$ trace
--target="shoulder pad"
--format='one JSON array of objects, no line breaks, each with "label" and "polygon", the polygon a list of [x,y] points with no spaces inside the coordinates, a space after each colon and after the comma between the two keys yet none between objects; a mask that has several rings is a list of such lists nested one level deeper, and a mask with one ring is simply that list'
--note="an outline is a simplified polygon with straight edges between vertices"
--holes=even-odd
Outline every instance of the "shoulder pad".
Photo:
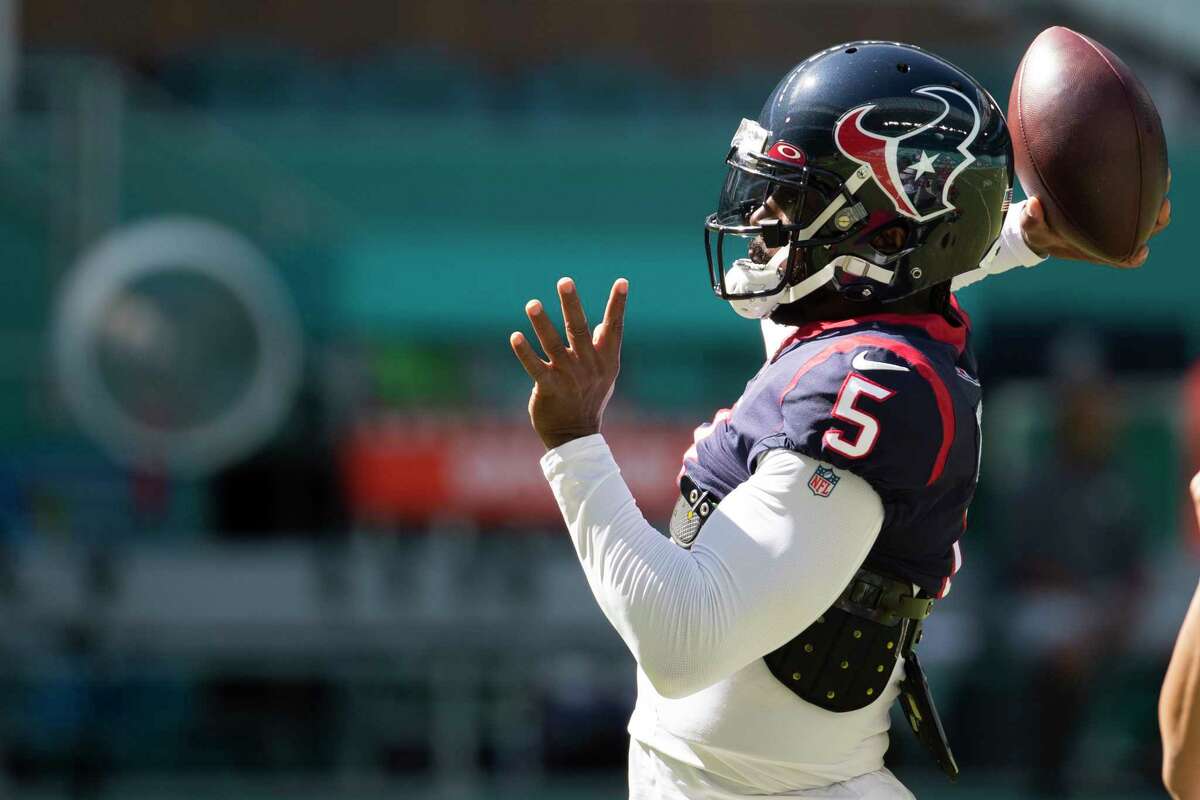
[{"label": "shoulder pad", "polygon": [[791,374],[779,393],[783,445],[859,474],[878,490],[916,489],[934,484],[942,474],[955,436],[954,406],[948,387],[926,353],[908,341],[876,334],[860,334],[829,341],[823,350],[807,350],[805,360],[794,359],[783,372]]}]

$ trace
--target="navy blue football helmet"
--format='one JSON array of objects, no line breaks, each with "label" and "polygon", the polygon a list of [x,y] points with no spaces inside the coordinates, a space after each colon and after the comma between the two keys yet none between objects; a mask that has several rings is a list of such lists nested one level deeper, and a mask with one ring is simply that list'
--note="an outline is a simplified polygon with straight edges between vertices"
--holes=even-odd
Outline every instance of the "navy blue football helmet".
[{"label": "navy blue football helmet", "polygon": [[[1011,196],[1014,169],[1011,140],[1002,111],[983,85],[949,62],[912,45],[862,40],[833,47],[812,56],[788,72],[770,95],[757,121],[742,120],[726,160],[729,168],[716,212],[705,221],[705,242],[713,291],[745,316],[767,316],[777,305],[794,302],[825,286],[851,299],[890,302],[942,283],[977,267],[998,238]],[[726,264],[727,236],[741,237],[750,254]],[[758,213],[770,203],[771,215]]]}]

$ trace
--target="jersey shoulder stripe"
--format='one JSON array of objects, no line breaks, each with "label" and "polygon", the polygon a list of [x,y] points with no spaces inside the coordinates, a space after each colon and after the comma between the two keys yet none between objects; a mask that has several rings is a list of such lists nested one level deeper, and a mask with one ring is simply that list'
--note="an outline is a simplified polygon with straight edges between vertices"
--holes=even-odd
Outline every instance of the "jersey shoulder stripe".
[{"label": "jersey shoulder stripe", "polygon": [[878,348],[892,353],[910,365],[929,385],[933,393],[941,422],[941,441],[925,486],[932,486],[942,476],[956,432],[954,407],[949,391],[940,375],[925,355],[916,347],[904,341],[879,334],[864,333],[848,335],[837,339],[800,365],[777,399],[781,408],[789,393],[793,391],[805,374],[837,355],[844,354],[862,348]]}]

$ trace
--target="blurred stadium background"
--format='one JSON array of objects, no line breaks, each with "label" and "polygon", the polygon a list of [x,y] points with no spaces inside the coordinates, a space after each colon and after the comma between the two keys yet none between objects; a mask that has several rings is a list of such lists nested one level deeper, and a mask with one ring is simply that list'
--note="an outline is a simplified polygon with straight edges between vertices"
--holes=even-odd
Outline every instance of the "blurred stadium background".
[{"label": "blurred stadium background", "polygon": [[903,728],[894,735],[888,763],[921,797],[1160,797],[1155,706],[1161,675],[1198,572],[1184,483],[1200,459],[1200,392],[1187,379],[1200,347],[1199,284],[1189,211],[1200,199],[1200,38],[1191,2],[858,0],[396,0],[388,1],[0,0],[0,245],[5,255],[0,332],[0,796],[39,798],[603,798],[622,796],[633,663],[592,602],[535,461],[540,449],[524,418],[528,384],[506,346],[524,301],[571,273],[595,309],[614,276],[632,279],[625,365],[607,428],[648,515],[663,520],[689,430],[736,397],[762,357],[758,332],[710,297],[700,244],[701,221],[716,201],[728,139],[741,116],[753,117],[780,73],[815,49],[854,38],[902,39],[933,49],[975,73],[1004,104],[1021,51],[1043,26],[1066,23],[1107,43],[1141,74],[1157,101],[1170,139],[1175,220],[1140,274],[1055,262],[965,290],[987,386],[984,477],[954,592],[929,624],[924,656],[966,778],[952,791]]}]

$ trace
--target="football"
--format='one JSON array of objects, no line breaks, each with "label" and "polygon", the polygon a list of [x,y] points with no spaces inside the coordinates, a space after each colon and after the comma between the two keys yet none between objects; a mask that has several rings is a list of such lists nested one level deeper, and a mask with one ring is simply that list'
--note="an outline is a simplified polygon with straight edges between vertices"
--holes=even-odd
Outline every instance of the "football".
[{"label": "football", "polygon": [[1009,99],[1009,122],[1013,138],[1016,171],[1027,194],[1041,198],[1049,226],[1096,260],[1115,262],[1132,257],[1148,239],[1167,188],[1167,151],[1160,116],[1145,86],[1119,58],[1100,43],[1071,29],[1058,26],[1046,29],[1031,44],[1018,67]]}]

